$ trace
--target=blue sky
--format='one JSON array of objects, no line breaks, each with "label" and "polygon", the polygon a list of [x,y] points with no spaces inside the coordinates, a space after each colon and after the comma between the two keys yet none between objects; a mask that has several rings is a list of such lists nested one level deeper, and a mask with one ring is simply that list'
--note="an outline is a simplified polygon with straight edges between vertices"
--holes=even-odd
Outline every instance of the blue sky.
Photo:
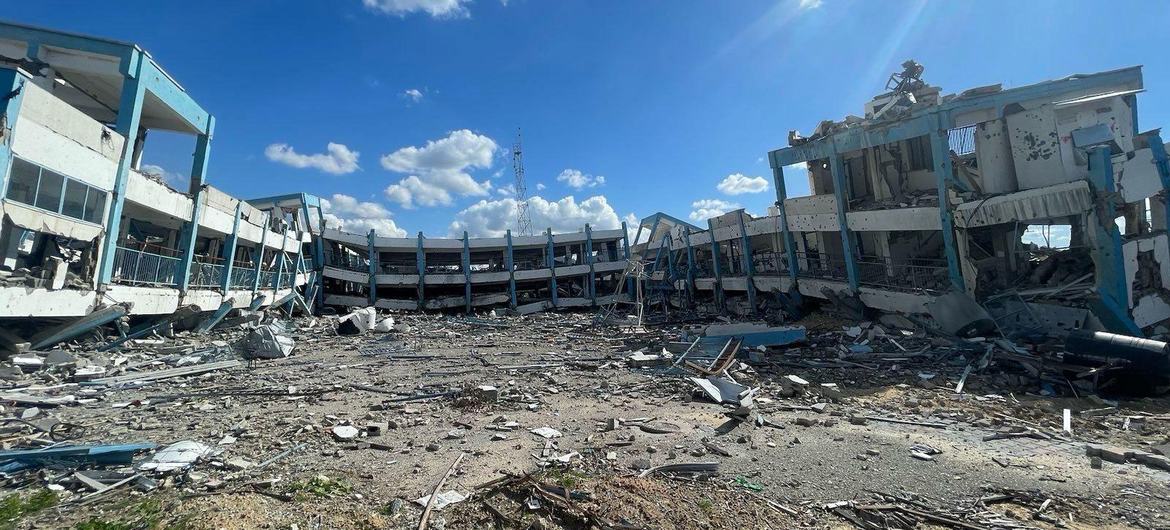
[{"label": "blue sky", "polygon": [[[751,0],[650,2],[592,0],[348,0],[167,2],[132,0],[112,3],[45,0],[6,4],[5,19],[126,40],[142,45],[218,120],[208,181],[235,196],[256,197],[303,190],[331,200],[331,221],[358,232],[374,227],[383,235],[403,233],[496,235],[513,224],[511,145],[521,127],[534,228],[577,231],[586,222],[605,228],[661,210],[681,218],[711,214],[739,205],[761,214],[775,198],[765,153],[786,144],[788,129],[809,133],[820,120],[862,113],[863,105],[909,57],[926,65],[925,79],[949,92],[997,82],[1017,86],[1068,75],[1143,64],[1148,93],[1140,96],[1140,127],[1148,130],[1170,122],[1170,55],[1156,42],[1170,16],[1168,2]],[[150,137],[144,161],[173,174],[188,171],[193,139],[159,133]],[[789,195],[807,194],[805,175],[789,171]]]}]

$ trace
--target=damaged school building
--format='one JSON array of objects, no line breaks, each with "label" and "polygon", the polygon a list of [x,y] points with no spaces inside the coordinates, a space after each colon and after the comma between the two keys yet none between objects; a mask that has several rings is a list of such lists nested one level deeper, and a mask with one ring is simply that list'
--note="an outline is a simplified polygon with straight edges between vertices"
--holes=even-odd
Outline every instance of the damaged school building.
[{"label": "damaged school building", "polygon": [[[1023,334],[1085,328],[1138,336],[1167,333],[1164,323],[1170,316],[1170,251],[1167,244],[1167,192],[1170,187],[1166,148],[1157,130],[1141,131],[1137,103],[1143,88],[1141,67],[1069,77],[1016,88],[990,85],[949,95],[921,80],[922,66],[908,60],[904,71],[890,77],[887,91],[866,104],[864,116],[822,121],[809,136],[790,131],[788,146],[769,152],[777,198],[767,217],[755,217],[741,210],[709,219],[703,228],[661,213],[642,219],[634,251],[646,260],[650,291],[670,307],[696,307],[747,315],[772,305],[790,309],[809,297],[856,310],[864,308],[915,315],[973,314],[954,293],[965,293],[978,300],[1005,333]],[[807,166],[811,196],[786,196],[785,167]]]},{"label": "damaged school building", "polygon": [[[374,307],[387,310],[508,310],[521,314],[568,308],[602,308],[624,303],[745,316],[798,315],[818,300],[859,314],[866,309],[918,317],[985,314],[1007,334],[1086,328],[1140,336],[1167,332],[1170,252],[1167,242],[1167,154],[1158,132],[1139,130],[1137,100],[1143,88],[1140,66],[1016,87],[982,86],[949,95],[921,80],[923,67],[909,60],[860,116],[820,123],[809,137],[790,132],[788,146],[769,153],[777,199],[765,218],[739,210],[710,219],[701,228],[661,212],[643,219],[632,242],[621,228],[485,238],[386,237],[373,232],[353,235],[325,225],[320,199],[304,192],[242,201],[209,185],[208,171],[215,120],[147,52],[133,44],[4,22],[0,27],[0,92],[4,92],[0,168],[4,168],[0,272],[0,317],[7,322],[5,342],[47,344],[129,317],[156,317],[210,326],[234,312],[276,307],[313,313],[327,307]],[[194,148],[189,187],[177,190],[141,167],[151,130],[188,135]],[[800,164],[807,168],[811,196],[787,197],[783,172]]]}]

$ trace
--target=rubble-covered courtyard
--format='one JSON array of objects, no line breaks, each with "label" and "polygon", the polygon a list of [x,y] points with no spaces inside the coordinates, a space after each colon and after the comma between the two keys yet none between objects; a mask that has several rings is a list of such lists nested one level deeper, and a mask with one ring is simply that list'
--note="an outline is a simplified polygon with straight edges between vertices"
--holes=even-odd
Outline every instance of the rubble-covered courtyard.
[{"label": "rubble-covered courtyard", "polygon": [[[106,340],[78,339],[44,355],[28,354],[5,363],[3,462],[6,528],[165,528],[1163,528],[1170,524],[1169,405],[1165,398],[1108,399],[1070,384],[1059,389],[1021,368],[1044,355],[1001,339],[945,337],[896,316],[856,323],[819,312],[783,327],[709,321],[636,327],[634,319],[598,323],[595,313],[551,313],[522,317],[373,314],[372,310],[337,316],[233,322],[207,334],[163,332],[99,352]],[[740,334],[729,340],[717,335],[728,329]],[[754,337],[773,344],[746,346]]]}]

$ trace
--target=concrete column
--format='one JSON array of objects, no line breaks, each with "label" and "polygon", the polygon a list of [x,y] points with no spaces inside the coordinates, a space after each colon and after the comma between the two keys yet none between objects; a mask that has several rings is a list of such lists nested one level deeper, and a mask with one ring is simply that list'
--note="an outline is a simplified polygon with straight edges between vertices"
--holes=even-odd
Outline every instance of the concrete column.
[{"label": "concrete column", "polygon": [[[628,264],[631,259],[630,241],[628,237],[628,229],[626,221],[622,221],[622,225],[623,239],[622,237],[625,258],[627,262],[627,267],[628,269]],[[632,298],[635,287],[634,284],[635,279],[627,276],[627,292]],[[641,231],[641,227],[639,227],[639,235]]]},{"label": "concrete column", "polygon": [[255,300],[259,290],[261,273],[263,269],[267,235],[268,233],[269,215],[266,211],[262,219],[261,226],[261,242],[256,248],[255,252],[257,253],[256,258],[252,290],[252,296]]},{"label": "concrete column", "polygon": [[743,213],[739,217],[739,223],[741,232],[742,258],[747,284],[747,294],[753,315],[757,311],[756,307],[756,293],[754,281],[754,265],[752,259],[752,249],[750,241],[743,218]]},{"label": "concrete column", "polygon": [[0,101],[0,109],[6,118],[7,130],[0,131],[4,137],[4,141],[0,142],[0,198],[7,195],[9,169],[12,155],[11,151],[12,139],[21,108],[23,88],[29,79],[17,70],[4,68],[0,72],[0,97],[9,96]]},{"label": "concrete column", "polygon": [[948,123],[949,119],[940,114],[939,118],[938,129],[930,138],[936,180],[944,250],[948,264],[948,273],[953,289],[961,292],[965,290],[953,227],[953,212],[948,195],[949,183],[953,181],[953,172],[949,144]]},{"label": "concrete column", "polygon": [[509,304],[510,308],[515,309],[517,305],[516,287],[514,271],[514,260],[512,234],[509,228],[506,232],[506,249],[504,257],[505,265],[509,275]]},{"label": "concrete column", "polygon": [[[796,246],[794,238],[791,232],[787,221],[785,201],[786,197],[786,183],[784,179],[783,166],[773,159],[772,163],[775,189],[776,193],[776,203],[785,253],[787,257],[789,276],[795,288],[798,278],[798,272]],[[799,293],[798,289],[792,288],[792,292]]]},{"label": "concrete column", "polygon": [[548,250],[547,259],[547,264],[550,271],[550,299],[554,307],[556,306],[558,301],[557,288],[557,284],[555,268],[555,249],[551,227],[546,230]]},{"label": "concrete column", "polygon": [[231,279],[234,267],[234,259],[238,242],[238,232],[241,218],[243,202],[239,202],[235,210],[232,233],[228,237],[225,243],[223,254],[224,258],[223,273],[221,280],[220,286],[222,293],[226,296],[231,286]]},{"label": "concrete column", "polygon": [[707,219],[708,229],[711,239],[713,270],[715,277],[715,289],[714,293],[721,312],[725,311],[724,294],[722,282],[722,276],[720,264],[720,259],[719,244],[716,239],[712,219]]},{"label": "concrete column", "polygon": [[848,202],[847,185],[842,165],[843,161],[840,155],[835,154],[830,157],[830,169],[834,184],[834,193],[836,198],[839,226],[848,281],[851,288],[856,291],[859,287],[859,278],[857,262],[855,234],[848,228],[847,216],[848,210]]},{"label": "concrete column", "polygon": [[367,240],[368,248],[368,300],[371,307],[376,303],[377,293],[377,273],[380,268],[378,252],[375,246],[376,233],[375,229],[371,229],[368,234]]},{"label": "concrete column", "polygon": [[686,287],[688,306],[693,305],[695,288],[694,279],[694,274],[695,254],[694,249],[691,243],[689,226],[684,226],[684,238],[688,259]]},{"label": "concrete column", "polygon": [[1090,183],[1100,199],[1094,209],[1087,217],[1087,230],[1090,236],[1092,257],[1094,262],[1097,299],[1090,302],[1090,306],[1109,331],[1142,337],[1141,331],[1129,315],[1129,299],[1121,237],[1114,218],[1117,206],[1115,196],[1116,189],[1109,146],[1098,145],[1089,150],[1089,165]]},{"label": "concrete column", "polygon": [[421,310],[425,308],[425,303],[424,299],[425,289],[426,262],[424,244],[424,239],[423,232],[419,231],[417,235],[416,258],[416,264],[418,276],[417,297],[418,309]]},{"label": "concrete column", "polygon": [[117,238],[111,236],[120,233],[122,212],[125,198],[125,192],[130,169],[134,140],[138,130],[145,93],[145,83],[142,79],[142,67],[147,61],[143,59],[140,52],[135,51],[123,60],[123,69],[130,69],[124,77],[116,121],[115,129],[125,140],[118,164],[113,189],[108,200],[109,204],[101,253],[99,257],[98,278],[98,288],[102,289],[111,282],[117,243]]},{"label": "concrete column", "polygon": [[466,313],[471,313],[472,309],[472,293],[470,263],[469,239],[468,232],[463,231],[463,248],[461,261],[465,282],[465,309]]},{"label": "concrete column", "polygon": [[596,298],[595,269],[593,255],[592,234],[590,225],[587,223],[585,227],[586,238],[585,255],[586,262],[589,266],[589,275],[587,285],[587,291],[592,305],[596,306]]},{"label": "concrete column", "polygon": [[178,247],[179,253],[179,262],[176,271],[176,281],[180,293],[186,293],[189,286],[194,247],[197,240],[199,223],[202,215],[205,187],[199,187],[192,195],[193,206],[192,213],[192,218],[185,223],[181,231]]}]

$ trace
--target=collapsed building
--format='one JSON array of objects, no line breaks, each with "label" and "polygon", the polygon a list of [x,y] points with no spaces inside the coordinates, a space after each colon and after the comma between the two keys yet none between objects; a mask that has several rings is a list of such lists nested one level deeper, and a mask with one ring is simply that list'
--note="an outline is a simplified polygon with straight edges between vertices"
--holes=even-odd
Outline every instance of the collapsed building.
[{"label": "collapsed building", "polygon": [[[1024,334],[1045,330],[1095,329],[1140,336],[1145,332],[1165,333],[1170,311],[1166,288],[1170,275],[1166,203],[1170,180],[1166,150],[1158,130],[1140,131],[1136,96],[1144,90],[1140,67],[1069,77],[1008,90],[996,84],[945,96],[921,79],[922,67],[910,60],[904,72],[892,76],[885,92],[866,104],[864,116],[821,122],[808,138],[792,130],[788,146],[769,152],[777,201],[764,218],[739,210],[710,219],[703,228],[659,212],[642,220],[633,252],[646,262],[651,291],[674,307],[702,307],[742,314],[754,314],[774,303],[792,309],[806,296],[844,306],[910,314],[937,313],[939,299],[950,293],[966,293],[978,300],[1005,333]],[[785,168],[806,165],[811,196],[787,197]]]}]

